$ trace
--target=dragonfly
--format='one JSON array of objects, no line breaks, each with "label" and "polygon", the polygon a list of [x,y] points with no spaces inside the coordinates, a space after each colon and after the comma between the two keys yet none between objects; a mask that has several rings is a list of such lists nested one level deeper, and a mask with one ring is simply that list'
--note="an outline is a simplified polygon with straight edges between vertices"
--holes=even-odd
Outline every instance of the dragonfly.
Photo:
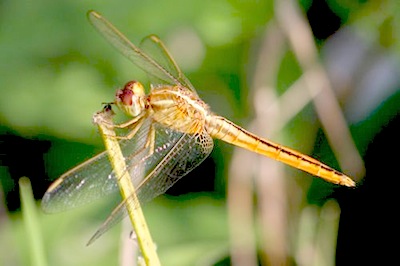
[{"label": "dragonfly", "polygon": [[[88,19],[95,29],[123,55],[148,74],[152,85],[147,95],[141,82],[129,81],[122,89],[118,89],[113,103],[127,115],[133,118],[114,127],[127,129],[127,133],[118,139],[126,164],[126,168],[136,189],[140,204],[144,203],[167,191],[170,187],[204,161],[213,149],[213,139],[218,139],[234,145],[271,158],[304,171],[332,183],[354,188],[355,183],[350,177],[304,154],[253,134],[223,117],[213,113],[210,108],[198,95],[194,87],[182,72],[160,39],[155,34],[144,38],[139,48],[135,45],[107,20],[95,11],[88,11]],[[107,153],[103,152],[70,170],[57,179],[49,188],[42,199],[42,207],[45,212],[52,213],[68,210],[118,192],[116,176],[108,160]],[[125,206],[129,198],[120,203],[92,238],[92,242],[127,215]]]}]

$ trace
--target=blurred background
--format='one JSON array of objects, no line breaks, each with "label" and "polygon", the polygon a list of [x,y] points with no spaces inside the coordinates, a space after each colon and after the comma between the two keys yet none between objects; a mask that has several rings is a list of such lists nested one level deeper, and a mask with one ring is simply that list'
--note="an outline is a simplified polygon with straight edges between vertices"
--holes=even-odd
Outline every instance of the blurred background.
[{"label": "blurred background", "polygon": [[121,226],[117,226],[89,247],[84,245],[113,208],[115,200],[107,199],[66,213],[46,215],[39,210],[40,200],[50,183],[67,170],[104,149],[96,127],[91,122],[92,115],[102,108],[102,103],[113,101],[115,89],[133,79],[149,84],[145,74],[122,56],[93,29],[86,19],[86,12],[91,9],[100,12],[136,44],[148,34],[157,34],[163,40],[184,72],[213,111],[262,136],[310,155],[353,177],[358,186],[352,190],[330,184],[297,170],[217,141],[213,152],[207,160],[163,195],[143,207],[163,265],[360,265],[377,258],[381,263],[398,260],[392,241],[399,229],[396,220],[398,177],[396,162],[399,145],[400,77],[399,73],[400,39],[400,6],[397,1],[292,0],[272,1],[184,1],[180,0],[160,1],[18,1],[2,0],[0,7],[0,265],[32,265],[32,246],[27,239],[26,215],[22,217],[18,181],[23,175],[30,179],[37,204],[40,237],[43,241],[44,258],[49,265],[127,265],[124,241],[130,231],[121,233]]}]

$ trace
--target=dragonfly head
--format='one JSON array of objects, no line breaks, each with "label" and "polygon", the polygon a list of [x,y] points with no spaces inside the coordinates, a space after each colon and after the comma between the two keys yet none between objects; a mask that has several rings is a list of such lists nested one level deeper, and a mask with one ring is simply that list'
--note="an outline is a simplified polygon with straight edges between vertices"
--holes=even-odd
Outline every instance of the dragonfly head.
[{"label": "dragonfly head", "polygon": [[143,85],[139,82],[135,81],[130,81],[126,83],[123,89],[118,89],[115,96],[115,104],[124,112],[128,115],[135,117],[139,115],[145,108],[145,94]]}]

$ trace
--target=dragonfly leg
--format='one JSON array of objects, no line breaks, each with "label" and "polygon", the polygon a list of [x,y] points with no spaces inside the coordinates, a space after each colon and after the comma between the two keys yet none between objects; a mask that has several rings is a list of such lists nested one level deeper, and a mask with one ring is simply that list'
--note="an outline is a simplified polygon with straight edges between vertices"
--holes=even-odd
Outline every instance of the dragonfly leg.
[{"label": "dragonfly leg", "polygon": [[148,138],[146,142],[146,145],[144,145],[149,147],[149,155],[152,155],[154,151],[155,147],[155,130],[153,125],[152,125],[149,132]]},{"label": "dragonfly leg", "polygon": [[128,127],[133,126],[133,130],[130,131],[127,135],[123,136],[106,135],[108,136],[106,137],[114,138],[119,140],[124,139],[122,140],[130,139],[135,135],[143,123],[145,115],[146,114],[142,114],[126,122],[119,124],[114,124],[113,122],[106,120],[101,120],[101,123],[112,128],[118,128],[123,129]]},{"label": "dragonfly leg", "polygon": [[[130,124],[135,126],[133,128],[127,135],[123,136],[112,136],[115,138],[119,140],[125,140],[132,139],[141,127],[142,125],[145,120],[143,116],[139,119],[137,120],[133,123]],[[123,128],[128,127],[126,126],[124,127],[120,127]],[[128,122],[130,122],[129,120]]]},{"label": "dragonfly leg", "polygon": [[154,153],[155,145],[155,130],[153,125],[151,125],[149,131],[147,135],[147,138],[145,143],[142,147],[138,149],[131,155],[126,159],[130,160],[135,157],[139,154],[143,152],[147,149],[149,150],[145,153],[148,153],[139,161],[144,161]]},{"label": "dragonfly leg", "polygon": [[144,117],[144,113],[140,115],[139,115],[132,119],[126,122],[124,122],[120,124],[114,124],[113,127],[118,128],[126,128],[133,125],[143,118]]}]

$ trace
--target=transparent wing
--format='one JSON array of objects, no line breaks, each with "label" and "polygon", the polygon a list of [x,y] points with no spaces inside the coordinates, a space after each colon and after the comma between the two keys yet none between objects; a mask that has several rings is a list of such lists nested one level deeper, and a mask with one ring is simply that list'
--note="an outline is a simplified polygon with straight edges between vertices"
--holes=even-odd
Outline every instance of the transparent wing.
[{"label": "transparent wing", "polygon": [[[127,170],[130,174],[135,187],[140,188],[139,198],[143,203],[147,202],[165,191],[176,182],[171,178],[161,175],[170,175],[172,170],[170,164],[181,160],[184,165],[179,168],[183,173],[185,168],[189,171],[201,162],[212,150],[212,140],[209,136],[207,141],[204,142],[203,152],[200,152],[199,143],[194,142],[193,137],[164,127],[153,122],[151,118],[147,118],[137,133],[132,139],[119,141],[127,166]],[[106,151],[100,154],[72,169],[63,175],[53,183],[43,197],[42,202],[42,209],[48,213],[62,212],[92,202],[105,196],[119,191],[114,171],[113,173]],[[149,148],[143,148],[149,140],[151,127],[155,129],[154,151],[150,153]],[[178,174],[176,169],[173,173],[180,178],[187,173]],[[183,156],[187,156],[186,162],[182,160]],[[196,155],[200,158],[196,161]],[[168,169],[163,170],[164,165]],[[176,156],[176,158],[171,158],[171,156]],[[194,165],[194,161],[199,163]],[[192,149],[190,145],[194,145]]]},{"label": "transparent wing", "polygon": [[140,68],[146,72],[149,76],[154,77],[157,83],[165,84],[180,85],[195,91],[193,87],[181,71],[166,49],[163,43],[155,36],[150,36],[144,39],[142,43],[143,51],[133,44],[117,29],[107,20],[95,11],[88,11],[88,18],[91,23],[104,38],[108,41],[121,53]]},{"label": "transparent wing", "polygon": [[118,191],[118,187],[112,173],[112,169],[107,157],[107,153],[104,152],[96,156],[65,173],[52,184],[43,196],[41,205],[43,210],[48,213],[60,212],[74,208],[96,200],[114,192]]},{"label": "transparent wing", "polygon": [[[112,193],[118,192],[119,190],[115,174],[112,170],[107,154],[108,153],[104,152],[68,171],[53,183],[43,197],[42,202],[42,207],[45,212],[51,213],[65,211],[83,205],[101,198]],[[150,172],[175,145],[182,133],[173,132],[160,128],[156,134],[155,151],[150,155],[148,148],[143,148],[150,137],[149,131],[152,126],[152,122],[151,118],[147,118],[137,133],[132,139],[119,141],[120,146],[126,161],[127,169],[130,173],[134,185],[137,186],[143,181],[144,173],[142,169],[146,169]]]},{"label": "transparent wing", "polygon": [[[107,152],[103,152],[72,169],[64,174],[53,183],[42,198],[42,208],[45,212],[52,213],[65,211],[83,205],[101,198],[105,196],[119,191],[118,185],[115,178],[115,175],[109,162]],[[119,141],[121,149],[126,156],[126,159],[130,159],[130,163],[133,163],[132,159],[138,146],[143,145],[147,138],[151,123],[151,119],[147,119],[133,138],[129,140],[123,140]],[[137,161],[140,161],[139,156],[143,156],[143,153],[136,154]],[[165,145],[170,146],[174,144],[172,139]],[[129,167],[128,160],[126,165]]]},{"label": "transparent wing", "polygon": [[[178,140],[172,149],[168,150],[163,159],[159,162],[155,168],[147,166],[154,166],[153,162],[146,161],[146,164],[145,177],[137,187],[137,194],[140,203],[145,203],[168,190],[170,187],[200,164],[211,152],[213,147],[213,139],[206,133],[191,135],[178,133],[169,129],[165,128],[162,134],[179,136]],[[118,205],[107,219],[89,241],[88,244],[92,243],[113,226],[121,221],[127,215],[126,204],[137,204],[131,196]]]},{"label": "transparent wing", "polygon": [[[187,88],[191,90],[197,94],[195,89],[188,79],[183,73],[169,52],[164,44],[159,38],[159,37],[155,35],[151,35],[144,38],[141,43],[140,46],[142,50],[153,58],[156,62],[173,76],[175,80],[179,82],[178,84]],[[163,84],[163,80],[156,80],[152,79],[153,84]]]}]

